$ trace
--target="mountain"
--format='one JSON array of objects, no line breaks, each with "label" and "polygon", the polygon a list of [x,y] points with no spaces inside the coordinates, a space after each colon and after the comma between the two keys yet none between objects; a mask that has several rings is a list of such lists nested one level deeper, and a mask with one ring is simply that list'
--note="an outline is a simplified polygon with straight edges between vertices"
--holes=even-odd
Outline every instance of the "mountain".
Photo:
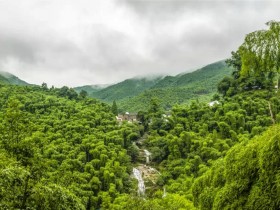
[{"label": "mountain", "polygon": [[206,66],[193,72],[180,74],[176,76],[167,76],[161,80],[151,88],[143,92],[138,95],[128,99],[122,100],[118,102],[119,106],[122,111],[134,111],[145,110],[147,109],[151,99],[155,97],[159,99],[161,104],[164,109],[170,109],[173,105],[178,104],[189,104],[192,100],[207,101],[211,100],[213,94],[217,92],[217,86],[218,82],[222,80],[226,76],[231,75],[231,68],[228,67],[224,61],[220,61]]},{"label": "mountain", "polygon": [[83,90],[87,91],[90,94],[94,92],[97,92],[111,85],[103,84],[99,84],[101,85],[88,85],[76,87],[74,89],[79,93]]},{"label": "mountain", "polygon": [[167,76],[163,77],[161,76],[150,78],[136,78],[128,79],[116,84],[103,88],[99,89],[93,86],[87,86],[75,88],[77,92],[83,89],[87,91],[90,97],[96,98],[108,103],[112,103],[115,99],[120,111],[126,111],[135,112],[147,109],[151,98],[155,97],[159,98],[162,106],[166,109],[170,109],[175,104],[181,104],[188,103],[192,100],[209,101],[214,93],[216,92],[218,82],[224,77],[231,74],[231,69],[226,65],[225,61],[219,61],[206,66],[191,73],[184,73],[174,76]]},{"label": "mountain", "polygon": [[94,91],[94,89],[90,92],[89,93],[90,97],[97,98],[103,101],[111,103],[115,100],[117,101],[136,96],[146,90],[151,88],[158,83],[161,79],[161,77],[157,76],[159,77],[149,78],[136,78],[128,79],[116,84],[110,86],[99,91]]},{"label": "mountain", "polygon": [[26,82],[20,79],[14,75],[7,72],[4,72],[0,71],[0,83],[3,84],[21,85],[31,85]]},{"label": "mountain", "polygon": [[158,88],[175,87],[184,87],[194,83],[199,83],[202,81],[207,81],[211,86],[212,88],[212,83],[214,82],[218,82],[217,79],[220,80],[221,76],[222,78],[229,73],[225,72],[229,69],[223,60],[218,62],[214,63],[206,66],[193,72],[189,73],[182,73],[178,75],[173,77],[171,76],[167,76],[153,87],[154,89]]},{"label": "mountain", "polygon": [[0,74],[0,84],[9,84],[9,83],[8,79],[3,76]]}]

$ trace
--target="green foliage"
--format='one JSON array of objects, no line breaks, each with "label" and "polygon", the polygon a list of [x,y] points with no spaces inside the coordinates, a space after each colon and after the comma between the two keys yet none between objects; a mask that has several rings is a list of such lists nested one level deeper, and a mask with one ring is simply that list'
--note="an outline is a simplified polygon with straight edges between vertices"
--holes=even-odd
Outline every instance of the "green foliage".
[{"label": "green foliage", "polygon": [[8,79],[1,75],[0,76],[0,84],[9,84],[9,83]]},{"label": "green foliage", "polygon": [[280,66],[279,48],[280,44],[279,39],[280,23],[276,21],[271,21],[266,24],[270,27],[266,30],[259,30],[251,33],[246,36],[244,42],[238,49],[236,52],[232,52],[232,57],[226,61],[228,65],[233,67],[234,69],[231,82],[222,81],[219,85],[219,91],[224,95],[233,95],[239,92],[255,89],[273,89],[275,85],[278,87],[279,79],[278,77]]},{"label": "green foliage", "polygon": [[160,79],[160,77],[155,77],[157,78],[145,79],[147,78],[142,78],[138,79],[136,78],[124,80],[124,81],[117,84],[115,84],[105,88],[98,91],[89,92],[91,97],[96,98],[97,98],[103,101],[112,103],[115,100],[119,101],[119,100],[132,97],[150,88],[156,84]]},{"label": "green foliage", "polygon": [[182,196],[175,194],[170,194],[163,198],[157,198],[146,200],[144,200],[141,198],[126,196],[127,195],[117,198],[115,201],[111,206],[110,204],[110,209],[115,210],[148,210],[152,209],[157,210],[181,210],[186,209],[190,210],[195,209],[193,206],[192,202],[191,202],[183,196]]},{"label": "green foliage", "polygon": [[[233,79],[229,77],[225,77],[219,82],[218,87],[218,92],[222,94],[223,96],[227,95],[228,92],[229,92],[230,88],[234,87],[234,79]],[[229,96],[234,95],[230,93],[228,95]]]},{"label": "green foliage", "polygon": [[[165,209],[280,209],[280,169],[280,137],[279,133],[280,109],[280,93],[271,90],[271,85],[274,81],[279,70],[279,23],[273,21],[268,23],[269,30],[253,32],[247,36],[244,43],[226,63],[234,68],[232,76],[224,78],[218,85],[218,90],[223,97],[217,94],[212,96],[215,91],[214,84],[229,72],[224,62],[219,62],[192,73],[152,80],[128,80],[114,86],[116,95],[110,95],[113,91],[112,87],[94,91],[96,95],[105,93],[103,100],[121,99],[121,107],[131,106],[131,110],[140,110],[137,115],[138,123],[123,122],[119,124],[115,118],[118,108],[114,100],[112,107],[87,97],[85,90],[80,89],[79,95],[71,88],[66,87],[49,89],[45,83],[40,86],[8,86],[5,77],[0,87],[0,209]],[[143,148],[151,152],[151,165],[159,171],[157,180],[153,180],[146,184],[147,194],[146,198],[135,197],[135,180],[130,176],[133,166],[140,163]],[[214,104],[208,104],[193,100],[184,105],[176,105],[205,94],[218,102]],[[165,113],[163,109],[170,109],[173,105],[172,110]],[[128,104],[126,100],[134,96]],[[166,189],[167,193],[163,193],[162,189]]]},{"label": "green foliage", "polygon": [[208,171],[205,174],[195,181],[193,188],[194,202],[197,207],[201,209],[279,209],[279,180],[280,148],[279,144],[280,138],[278,133],[279,129],[279,125],[271,128],[262,135],[256,137],[251,141],[236,145],[227,153],[226,157],[218,162]]},{"label": "green foliage", "polygon": [[115,100],[114,99],[112,107],[111,110],[112,108],[112,112],[116,117],[118,114],[118,108]]},{"label": "green foliage", "polygon": [[[194,102],[188,106],[174,106],[172,110],[172,115],[163,119],[161,126],[154,126],[150,123],[148,129],[149,135],[144,144],[152,154],[153,161],[158,164],[158,168],[162,173],[158,183],[166,186],[167,192],[185,195],[191,200],[193,196],[191,189],[193,180],[198,178],[214,166],[215,160],[225,157],[231,147],[242,142],[246,142],[255,136],[260,134],[273,124],[270,115],[270,109],[268,103],[272,104],[272,110],[273,116],[277,116],[278,109],[280,111],[279,98],[274,97],[277,94],[266,91],[251,91],[236,95],[232,97],[225,97],[217,104],[211,107],[205,104]],[[210,202],[214,195],[210,194],[212,187],[203,193],[202,198]],[[255,155],[247,152],[243,155]],[[235,159],[229,165],[233,166]],[[249,167],[254,168],[254,163]],[[234,175],[234,172],[229,172]],[[244,175],[249,177],[249,174]]]},{"label": "green foliage", "polygon": [[[127,149],[132,147],[132,141],[139,136],[139,128],[133,124],[126,124],[118,125],[109,106],[92,99],[78,97],[77,93],[67,87],[59,89],[40,87],[0,86],[0,148],[1,152],[0,165],[0,197],[1,209],[94,209],[107,205],[102,201],[113,201],[120,193],[129,192],[131,187],[129,175],[131,170],[131,157],[127,155]],[[130,149],[132,158],[136,152]],[[105,196],[106,191],[110,193]]]},{"label": "green foliage", "polygon": [[[253,32],[247,35],[244,42],[240,47],[240,49],[242,64],[241,74],[244,76],[253,75],[251,76],[259,77],[262,79],[270,79],[269,77],[270,73],[279,72],[280,65],[279,61],[280,57],[279,50],[280,43],[279,38],[280,26],[280,22],[271,21],[266,24],[270,27],[266,30],[261,30]],[[268,78],[265,77],[268,76]]]}]

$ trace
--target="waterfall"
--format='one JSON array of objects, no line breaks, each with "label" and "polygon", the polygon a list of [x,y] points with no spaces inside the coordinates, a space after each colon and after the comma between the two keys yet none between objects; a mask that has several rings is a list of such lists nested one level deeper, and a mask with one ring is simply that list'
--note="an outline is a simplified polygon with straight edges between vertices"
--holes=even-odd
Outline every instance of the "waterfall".
[{"label": "waterfall", "polygon": [[147,165],[150,161],[150,158],[152,154],[147,150],[145,149],[144,151],[146,159],[146,160]]},{"label": "waterfall", "polygon": [[140,196],[144,196],[145,194],[145,188],[144,181],[141,174],[141,171],[136,168],[133,168],[133,173],[135,177],[138,181],[138,195]]},{"label": "waterfall", "polygon": [[163,190],[164,190],[162,197],[162,198],[166,197],[166,188],[164,186]]}]

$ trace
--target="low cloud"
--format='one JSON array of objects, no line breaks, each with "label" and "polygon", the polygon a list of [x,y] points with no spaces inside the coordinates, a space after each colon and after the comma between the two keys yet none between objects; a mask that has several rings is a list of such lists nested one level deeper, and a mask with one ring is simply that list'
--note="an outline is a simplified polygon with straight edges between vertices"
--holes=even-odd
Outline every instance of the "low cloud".
[{"label": "low cloud", "polygon": [[89,84],[105,84],[118,82],[124,79],[141,75],[154,74],[167,74],[172,75],[190,70],[228,57],[231,51],[236,49],[242,42],[246,34],[252,31],[265,28],[265,22],[278,18],[279,1],[242,1],[218,0],[214,1],[174,0],[124,0],[90,1],[61,0],[55,1],[47,0],[41,1],[29,0],[22,2],[14,0],[0,2],[0,70],[10,72],[31,83],[40,84],[45,81],[50,85],[61,86],[65,85],[74,86]]}]

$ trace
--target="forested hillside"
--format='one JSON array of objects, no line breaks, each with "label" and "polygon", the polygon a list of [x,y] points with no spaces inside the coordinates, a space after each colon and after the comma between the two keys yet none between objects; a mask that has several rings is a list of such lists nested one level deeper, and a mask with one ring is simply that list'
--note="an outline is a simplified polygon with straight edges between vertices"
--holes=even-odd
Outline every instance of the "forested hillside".
[{"label": "forested hillside", "polygon": [[128,111],[136,112],[147,109],[149,102],[153,97],[157,97],[161,99],[160,102],[165,109],[171,109],[172,106],[176,104],[187,104],[194,100],[198,99],[205,102],[211,99],[212,95],[217,92],[217,83],[224,77],[230,75],[232,70],[226,65],[224,61],[220,61],[206,66],[191,73],[183,73],[176,76],[157,77],[155,78],[129,79],[119,83],[97,91],[95,88],[90,89],[88,86],[84,87],[74,88],[78,91],[83,90],[87,91],[90,97],[96,98],[108,103],[112,103],[115,100],[118,105],[119,111],[124,112]]},{"label": "forested hillside", "polygon": [[3,77],[5,76],[0,75],[0,83],[3,84],[9,84],[9,80],[8,82],[7,78]]},{"label": "forested hillside", "polygon": [[90,95],[91,97],[100,99],[100,100],[111,103],[115,100],[119,100],[127,98],[130,98],[154,86],[161,78],[162,77],[157,77],[153,78],[135,78],[126,80],[117,84],[113,85],[101,90],[98,92],[92,92]]},{"label": "forested hillside", "polygon": [[[278,87],[280,36],[280,23],[274,21],[267,23],[268,29],[247,34],[244,42],[226,63],[233,69],[232,74],[223,78],[217,85],[219,95],[215,95],[216,103],[212,105],[199,101],[193,101],[189,104],[173,105],[170,113],[166,112],[159,99],[153,98],[147,102],[147,109],[138,112],[136,122],[116,121],[113,107],[88,97],[84,90],[77,94],[75,90],[65,86],[61,88],[48,88],[46,84],[39,86],[13,86],[4,84],[0,85],[0,209],[87,209],[139,210],[216,209],[280,209],[279,191],[280,147],[279,125],[280,121],[280,94]],[[180,79],[169,78],[171,86],[180,86]],[[158,87],[163,87],[166,83],[157,83]],[[206,88],[207,84],[202,83],[201,88]],[[225,69],[224,64],[219,67]]]},{"label": "forested hillside", "polygon": [[250,141],[245,141],[232,148],[224,158],[216,162],[211,169],[206,172],[203,176],[196,180],[193,187],[194,201],[197,206],[201,209],[274,209],[279,209],[279,166],[280,158],[279,154],[280,150],[279,141],[280,141],[279,132],[279,125],[271,128],[263,134],[254,138]]},{"label": "forested hillside", "polygon": [[[279,32],[280,26],[279,22],[268,22],[269,29],[255,32],[247,35],[245,41],[236,52],[232,52],[232,57],[226,62],[234,68],[232,76],[224,78],[218,85],[218,90],[223,96],[215,106],[209,106],[203,103],[193,102],[188,106],[173,106],[171,117],[163,118],[161,114],[163,112],[158,101],[153,100],[148,111],[139,113],[139,117],[144,128],[149,133],[145,141],[145,146],[152,154],[153,161],[161,174],[157,182],[158,186],[164,186],[168,195],[160,199],[158,192],[149,191],[151,199],[147,201],[131,199],[123,203],[126,209],[193,209],[279,209],[279,170],[280,164],[279,153],[280,149],[279,144],[280,100],[277,84],[279,69]],[[177,205],[167,205],[164,201],[168,202],[168,197],[176,201]],[[140,206],[140,208],[133,208],[133,206]],[[167,207],[159,207],[164,204]]]},{"label": "forested hillside", "polygon": [[132,186],[130,177],[131,167],[129,148],[132,139],[136,138],[139,134],[137,126],[125,124],[119,126],[116,122],[113,115],[110,111],[110,107],[93,99],[85,99],[77,94],[72,90],[65,87],[61,89],[49,89],[45,87],[24,87],[0,85],[0,92],[0,124],[0,145],[1,149],[0,166],[0,209],[95,209],[101,206],[106,209],[108,204],[120,193],[129,192]]},{"label": "forested hillside", "polygon": [[0,83],[3,84],[21,85],[29,85],[28,83],[11,74],[7,72],[1,72],[0,70]]},{"label": "forested hillside", "polygon": [[84,90],[85,91],[89,94],[91,95],[93,92],[97,92],[111,85],[84,85],[86,86],[75,87],[74,89],[79,93]]},{"label": "forested hillside", "polygon": [[150,100],[156,96],[159,100],[160,104],[165,110],[169,110],[176,104],[190,104],[192,100],[198,100],[204,102],[209,102],[214,94],[217,92],[217,85],[221,79],[226,76],[230,75],[232,70],[223,61],[212,64],[208,65],[198,70],[191,73],[183,74],[178,75],[174,77],[170,76],[165,77],[156,84],[151,88],[134,97],[127,99],[122,100],[118,102],[121,111],[129,110],[132,111],[142,111],[147,109]]}]

